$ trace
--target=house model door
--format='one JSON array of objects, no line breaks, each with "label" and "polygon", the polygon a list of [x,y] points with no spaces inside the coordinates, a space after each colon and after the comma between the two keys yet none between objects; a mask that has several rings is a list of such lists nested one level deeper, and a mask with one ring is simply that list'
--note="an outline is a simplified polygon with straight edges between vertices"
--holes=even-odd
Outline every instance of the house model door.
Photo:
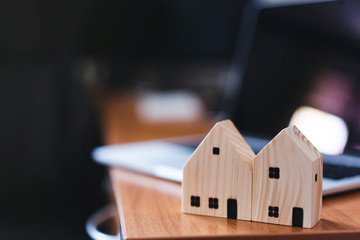
[{"label": "house model door", "polygon": [[303,227],[303,209],[301,208],[295,207],[293,208],[292,221],[292,226],[297,227]]},{"label": "house model door", "polygon": [[233,219],[237,219],[237,200],[235,199],[228,199],[227,202],[227,218]]}]

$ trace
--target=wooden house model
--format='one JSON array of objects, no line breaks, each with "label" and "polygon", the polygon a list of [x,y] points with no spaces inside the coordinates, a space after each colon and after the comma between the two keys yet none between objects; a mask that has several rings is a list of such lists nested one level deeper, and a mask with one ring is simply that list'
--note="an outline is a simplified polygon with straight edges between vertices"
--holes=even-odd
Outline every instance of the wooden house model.
[{"label": "wooden house model", "polygon": [[322,156],[319,152],[305,137],[296,126],[291,126],[281,131],[278,135],[257,154],[254,161],[253,184],[252,215],[252,220],[255,221],[302,227],[312,228],[321,218],[322,204]]},{"label": "wooden house model", "polygon": [[262,222],[285,225],[311,228],[321,219],[322,201],[322,156],[318,151],[294,125],[283,130],[255,156],[252,150],[235,126],[229,119],[216,124],[204,139],[186,163],[183,169],[182,196],[182,212],[187,213]]},{"label": "wooden house model", "polygon": [[246,220],[251,220],[252,182],[252,178],[253,162],[255,154],[234,125],[229,119],[216,124],[200,144],[185,165],[183,169],[182,198],[182,211],[188,213]]}]

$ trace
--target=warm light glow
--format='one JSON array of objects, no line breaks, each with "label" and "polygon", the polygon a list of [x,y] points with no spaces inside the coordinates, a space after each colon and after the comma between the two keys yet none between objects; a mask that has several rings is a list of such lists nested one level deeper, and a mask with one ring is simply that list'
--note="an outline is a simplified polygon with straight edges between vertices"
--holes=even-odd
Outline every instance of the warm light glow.
[{"label": "warm light glow", "polygon": [[346,123],[340,118],[336,116],[319,110],[314,108],[308,107],[299,107],[294,113],[292,117],[289,125],[296,125],[305,136],[320,152],[328,154],[341,154],[343,151],[347,142],[348,136],[348,129]]}]

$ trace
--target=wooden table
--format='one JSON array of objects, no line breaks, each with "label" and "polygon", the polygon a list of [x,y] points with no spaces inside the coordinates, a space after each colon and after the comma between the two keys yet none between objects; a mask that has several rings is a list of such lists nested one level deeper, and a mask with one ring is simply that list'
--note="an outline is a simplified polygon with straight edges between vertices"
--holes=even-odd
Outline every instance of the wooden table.
[{"label": "wooden table", "polygon": [[[299,228],[245,221],[185,214],[180,212],[181,198],[181,184],[163,180],[122,169],[110,168],[109,172],[115,199],[119,214],[123,239],[274,239],[278,240],[283,239],[360,239],[360,191],[353,192],[324,198],[322,220],[312,229]],[[181,135],[199,133],[205,134],[212,126],[212,121],[201,121],[197,123],[171,124],[155,126],[146,126],[135,119],[129,98],[116,97],[107,100],[106,106],[103,110],[104,142],[108,144]],[[123,106],[127,107],[128,114],[124,114]],[[141,133],[135,134],[137,129],[142,129]]]},{"label": "wooden table", "polygon": [[120,169],[114,168],[110,170],[110,175],[120,218],[123,239],[196,239],[200,238],[207,239],[295,239],[360,239],[360,191],[325,198],[323,202],[323,209],[322,220],[312,229],[300,228],[253,222],[212,217],[184,214],[180,212],[181,194],[181,186],[180,184],[151,177]]}]

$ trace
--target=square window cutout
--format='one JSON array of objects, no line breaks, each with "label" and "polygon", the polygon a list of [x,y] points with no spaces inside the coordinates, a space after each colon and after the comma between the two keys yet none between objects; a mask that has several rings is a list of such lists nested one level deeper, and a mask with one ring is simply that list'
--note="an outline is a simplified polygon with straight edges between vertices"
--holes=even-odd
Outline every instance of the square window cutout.
[{"label": "square window cutout", "polygon": [[280,169],[277,167],[269,167],[269,178],[278,179],[280,178]]},{"label": "square window cutout", "polygon": [[209,208],[211,208],[218,209],[218,198],[209,198]]},{"label": "square window cutout", "polygon": [[219,155],[220,153],[220,149],[217,147],[213,147],[213,154],[215,155]]},{"label": "square window cutout", "polygon": [[190,200],[191,204],[191,206],[196,207],[200,207],[200,197],[198,196],[191,196]]},{"label": "square window cutout", "polygon": [[279,207],[277,206],[269,206],[268,209],[268,217],[272,217],[277,218],[279,217]]}]

